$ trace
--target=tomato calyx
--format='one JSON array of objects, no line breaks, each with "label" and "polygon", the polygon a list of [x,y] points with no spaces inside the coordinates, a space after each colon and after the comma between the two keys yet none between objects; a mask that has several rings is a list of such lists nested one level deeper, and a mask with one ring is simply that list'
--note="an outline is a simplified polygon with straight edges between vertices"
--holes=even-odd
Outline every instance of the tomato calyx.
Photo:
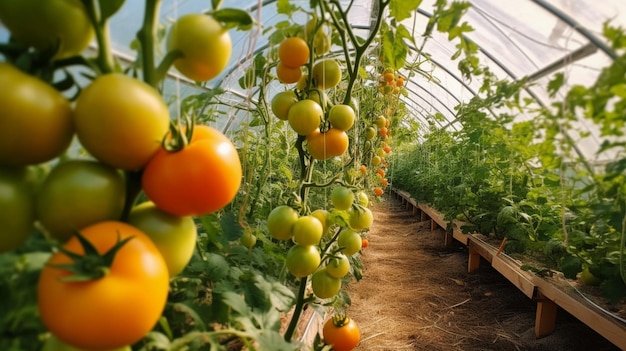
[{"label": "tomato calyx", "polygon": [[84,254],[78,254],[68,250],[63,247],[58,247],[59,251],[69,257],[74,262],[65,264],[52,264],[51,267],[63,269],[73,273],[59,279],[64,282],[85,282],[99,279],[104,277],[110,272],[110,268],[114,260],[116,255],[119,251],[133,236],[120,240],[119,232],[115,245],[101,255],[92,243],[83,236],[80,232],[76,231],[75,235],[78,239],[84,251]]},{"label": "tomato calyx", "polygon": [[181,127],[180,123],[174,122],[175,121],[170,122],[169,133],[165,135],[162,141],[162,148],[169,152],[176,152],[180,151],[186,147],[191,141],[195,124],[195,119],[188,116],[184,118],[186,123],[187,128]]},{"label": "tomato calyx", "polygon": [[341,313],[339,313],[332,316],[332,321],[334,326],[338,328],[340,328],[350,323],[350,318],[346,316],[348,315]]}]

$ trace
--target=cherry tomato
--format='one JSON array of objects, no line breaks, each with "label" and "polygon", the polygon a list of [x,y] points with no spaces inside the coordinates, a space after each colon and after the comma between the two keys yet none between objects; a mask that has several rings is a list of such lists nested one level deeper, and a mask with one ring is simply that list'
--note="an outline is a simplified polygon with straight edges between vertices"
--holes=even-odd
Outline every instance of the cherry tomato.
[{"label": "cherry tomato", "polygon": [[48,49],[55,45],[59,45],[55,58],[62,58],[80,54],[88,45],[94,36],[94,30],[81,0],[1,0],[0,5],[0,20],[9,30],[14,40],[19,43],[34,47],[39,50]]},{"label": "cherry tomato", "polygon": [[349,351],[355,348],[360,343],[360,330],[357,324],[351,319],[346,317],[337,321],[332,318],[325,322],[322,331],[325,343],[332,346],[334,351]]},{"label": "cherry tomato", "polygon": [[292,228],[293,238],[296,243],[302,245],[317,245],[320,241],[323,234],[324,228],[321,222],[315,217],[310,215],[308,216],[302,216],[294,223]]},{"label": "cherry tomato", "polygon": [[365,132],[367,141],[368,140],[371,140],[375,138],[377,133],[376,129],[370,126],[371,127],[367,127]]},{"label": "cherry tomato", "polygon": [[[39,313],[43,324],[62,341],[72,346],[91,350],[112,349],[134,344],[147,334],[154,326],[160,317],[166,302],[169,286],[169,277],[164,259],[149,237],[135,227],[121,222],[105,221],[83,228],[81,232],[85,239],[90,242],[100,255],[110,250],[119,240],[130,238],[117,252],[109,268],[101,278],[76,282],[66,281],[73,273],[59,266],[73,263],[72,259],[62,251],[53,254],[41,272],[37,288]],[[73,236],[64,246],[66,250],[81,255],[85,252],[77,236]]]},{"label": "cherry tomato", "polygon": [[148,198],[164,211],[177,216],[196,216],[208,214],[220,210],[233,200],[239,189],[242,178],[242,169],[240,160],[237,150],[231,141],[223,134],[216,129],[209,126],[198,125],[194,129],[191,141],[179,151],[170,152],[161,147],[152,158],[145,168],[142,177],[143,188]]},{"label": "cherry tomato", "polygon": [[290,107],[298,101],[296,96],[294,92],[290,90],[279,93],[275,95],[271,102],[271,109],[274,114],[278,119],[283,120],[287,120]]},{"label": "cherry tomato", "polygon": [[379,187],[377,187],[373,189],[374,194],[377,196],[382,196],[384,193],[383,189]]},{"label": "cherry tomato", "polygon": [[362,240],[362,247],[363,249],[368,247],[369,246],[369,242],[368,239],[364,238]]},{"label": "cherry tomato", "polygon": [[353,108],[348,105],[339,104],[332,107],[329,112],[329,121],[332,127],[340,130],[345,131],[349,129],[353,126],[356,116]]},{"label": "cherry tomato", "polygon": [[318,298],[325,299],[330,298],[334,296],[340,291],[342,283],[340,279],[328,274],[327,268],[323,267],[318,270],[312,275],[311,280],[311,285],[313,292]]},{"label": "cherry tomato", "polygon": [[0,62],[0,86],[6,87],[0,90],[0,165],[9,165],[20,166],[40,163],[51,160],[65,151],[71,142],[74,131],[72,116],[72,111],[69,101],[60,93],[51,86],[36,78],[23,73],[16,68],[7,63]]},{"label": "cherry tomato", "polygon": [[280,240],[286,240],[292,237],[293,233],[292,228],[299,217],[297,212],[291,207],[284,205],[280,205],[273,209],[268,216],[267,223],[267,227],[270,235],[274,238]]},{"label": "cherry tomato", "polygon": [[123,178],[116,170],[99,162],[83,160],[63,161],[52,169],[42,184],[37,197],[36,204],[37,218],[53,237],[61,241],[65,241],[73,235],[75,230],[102,221],[119,219],[123,211],[125,196],[125,186]]},{"label": "cherry tomato", "polygon": [[289,108],[288,117],[289,123],[293,130],[300,135],[307,135],[319,128],[323,115],[323,110],[319,104],[312,100],[305,99],[297,102]]},{"label": "cherry tomato", "polygon": [[342,278],[348,274],[350,268],[350,264],[347,256],[341,253],[336,253],[334,256],[330,258],[326,266],[326,270],[329,275],[336,278]]},{"label": "cherry tomato", "polygon": [[354,193],[350,189],[343,186],[335,186],[331,192],[330,196],[330,200],[334,207],[339,210],[348,210],[352,206],[354,199]]},{"label": "cherry tomato", "polygon": [[289,67],[285,65],[281,62],[279,62],[276,67],[276,74],[278,78],[281,83],[288,84],[297,83],[301,79],[302,75],[302,71],[300,67],[294,67],[296,68]]},{"label": "cherry tomato", "polygon": [[328,229],[328,225],[329,226],[327,221],[328,215],[328,211],[327,211],[323,209],[317,209],[311,213],[311,217],[312,216],[318,219],[323,226],[323,231],[325,234]]},{"label": "cherry tomato", "polygon": [[128,223],[138,228],[151,238],[163,256],[168,268],[169,276],[172,277],[181,272],[189,262],[194,252],[196,246],[197,230],[195,223],[191,217],[184,217],[174,216],[161,210],[153,203],[148,201],[134,207],[131,211],[128,218]]},{"label": "cherry tomato", "polygon": [[180,50],[183,56],[174,60],[174,65],[178,71],[188,78],[197,81],[206,81],[212,79],[222,72],[229,62],[232,51],[232,43],[230,35],[226,28],[212,17],[199,13],[191,13],[181,17],[171,26],[167,39],[167,47],[169,51]]},{"label": "cherry tomato", "polygon": [[323,90],[332,88],[336,86],[341,81],[342,75],[341,68],[339,64],[336,60],[332,59],[325,59],[317,62],[313,67],[312,72],[312,76],[318,87]]},{"label": "cherry tomato", "polygon": [[351,229],[358,231],[369,228],[373,223],[374,218],[372,212],[368,208],[362,207],[352,208],[348,211],[349,219],[349,224]]},{"label": "cherry tomato", "polygon": [[353,230],[349,229],[343,229],[339,234],[337,240],[337,245],[341,248],[341,252],[346,255],[349,256],[353,255],[359,251],[362,247],[362,237]]},{"label": "cherry tomato", "polygon": [[314,159],[323,160],[329,159],[329,158],[342,155],[347,151],[349,144],[349,139],[347,134],[343,131],[331,127],[326,133],[322,133],[317,129],[313,132],[307,135],[307,148],[310,154]]},{"label": "cherry tomato", "polygon": [[290,68],[297,68],[307,63],[309,58],[310,50],[305,40],[301,38],[297,37],[290,37],[285,39],[280,43],[278,53],[279,58],[281,63]]},{"label": "cherry tomato", "polygon": [[312,245],[302,245],[296,244],[290,248],[286,256],[286,265],[289,272],[297,278],[301,278],[312,274],[318,267],[321,261],[321,257],[318,248]]},{"label": "cherry tomato", "polygon": [[27,179],[26,169],[14,169],[0,168],[0,211],[0,248],[0,253],[14,249],[23,244],[32,233],[35,219],[35,195],[30,184]]},{"label": "cherry tomato", "polygon": [[76,102],[75,113],[75,125],[78,138],[87,151],[99,160],[116,168],[127,170],[136,170],[142,168],[159,148],[162,140],[168,130],[170,121],[169,110],[160,94],[153,88],[140,80],[120,74],[115,73],[101,76],[97,78],[80,94]]}]

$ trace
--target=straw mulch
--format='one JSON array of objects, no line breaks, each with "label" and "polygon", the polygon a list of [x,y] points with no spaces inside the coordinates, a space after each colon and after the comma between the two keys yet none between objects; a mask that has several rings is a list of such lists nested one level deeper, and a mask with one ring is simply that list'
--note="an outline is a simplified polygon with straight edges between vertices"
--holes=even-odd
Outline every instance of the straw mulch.
[{"label": "straw mulch", "polygon": [[429,221],[422,222],[395,199],[389,198],[384,202],[374,207],[375,224],[367,234],[370,246],[363,251],[363,263],[365,267],[361,281],[351,283],[348,288],[352,301],[346,312],[360,325],[362,336],[361,343],[354,351],[463,350],[548,350],[553,351],[592,350],[597,351],[618,350],[615,346],[563,310],[558,311],[557,330],[550,335],[539,339],[534,335],[535,304],[484,261],[477,273],[467,273],[467,248],[459,243],[445,248],[443,232],[439,230],[431,232]]}]

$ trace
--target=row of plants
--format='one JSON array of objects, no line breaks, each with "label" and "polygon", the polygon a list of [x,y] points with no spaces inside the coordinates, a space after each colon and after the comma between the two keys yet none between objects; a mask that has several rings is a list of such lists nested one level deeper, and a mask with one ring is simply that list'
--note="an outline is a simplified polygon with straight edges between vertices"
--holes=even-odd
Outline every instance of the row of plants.
[{"label": "row of plants", "polygon": [[[477,96],[456,108],[456,120],[462,127],[457,131],[432,127],[414,134],[422,142],[398,146],[392,164],[394,187],[408,191],[418,200],[430,204],[442,212],[448,220],[458,220],[465,232],[478,232],[501,241],[506,238],[505,252],[530,255],[542,262],[523,267],[544,274],[551,274],[556,269],[572,280],[580,277],[586,284],[599,285],[604,296],[610,303],[621,303],[626,295],[626,201],[624,124],[626,100],[623,91],[626,81],[626,38],[624,29],[605,24],[603,35],[617,55],[616,59],[601,71],[596,81],[590,86],[566,85],[567,78],[564,72],[554,74],[545,88],[552,100],[543,107],[525,97],[524,89],[536,85],[525,80],[499,80],[487,68],[479,65],[466,71],[467,77],[479,77],[484,82]],[[589,136],[577,129],[579,117],[596,125],[601,132],[601,144],[596,156],[615,155],[607,162],[596,164],[577,153],[576,147]]]},{"label": "row of plants", "polygon": [[[251,97],[239,106],[226,99],[227,89],[206,84],[218,78],[232,60],[231,30],[248,31],[261,27],[246,9],[222,8],[221,1],[213,0],[208,11],[180,16],[169,23],[158,23],[161,0],[147,0],[132,48],[137,51],[135,62],[125,63],[113,54],[109,23],[124,7],[124,0],[0,0],[0,20],[10,33],[10,40],[0,44],[0,85],[13,88],[0,91],[0,272],[0,348],[4,350],[298,350],[303,349],[346,351],[356,347],[361,336],[356,322],[349,317],[346,284],[361,278],[360,251],[367,246],[367,231],[374,219],[368,206],[385,192],[391,147],[411,134],[399,127],[407,109],[401,102],[406,77],[397,74],[408,58],[407,41],[417,42],[399,21],[409,18],[422,1],[376,0],[377,16],[367,36],[357,37],[348,20],[353,3],[345,6],[339,1],[310,1],[308,8],[289,0],[276,1],[276,12],[285,19],[256,33],[268,37],[268,48],[252,58],[239,84]],[[295,333],[306,307],[330,315],[313,345],[301,345]],[[427,31],[459,32],[456,21],[467,7],[438,1]],[[202,92],[182,99],[167,89],[190,80]],[[226,135],[210,126],[231,115],[243,116]],[[84,51],[92,41],[98,45],[94,55]],[[177,100],[166,103],[165,94]]]}]

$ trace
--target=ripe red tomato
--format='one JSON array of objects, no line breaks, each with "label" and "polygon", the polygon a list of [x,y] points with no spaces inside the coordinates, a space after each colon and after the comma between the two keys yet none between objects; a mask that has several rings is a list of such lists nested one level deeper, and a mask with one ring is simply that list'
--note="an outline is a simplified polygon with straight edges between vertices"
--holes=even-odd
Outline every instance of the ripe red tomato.
[{"label": "ripe red tomato", "polygon": [[0,90],[0,165],[21,166],[40,163],[51,160],[65,151],[70,144],[74,131],[71,106],[69,101],[59,92],[51,86],[36,78],[28,75],[7,63],[0,62],[0,86],[6,87]]},{"label": "ripe red tomato", "polygon": [[78,139],[88,152],[101,161],[114,167],[126,170],[136,170],[142,168],[159,148],[162,140],[168,130],[170,122],[169,110],[160,94],[152,87],[137,79],[116,73],[104,75],[97,78],[80,94],[76,102],[74,118]]},{"label": "ripe red tomato", "polygon": [[[169,286],[169,277],[164,259],[149,237],[133,226],[121,222],[106,221],[83,228],[81,232],[85,239],[102,255],[109,250],[120,240],[130,238],[117,252],[109,268],[101,278],[77,282],[66,281],[73,273],[57,265],[73,264],[73,259],[61,251],[53,254],[42,270],[37,287],[39,312],[43,324],[62,341],[75,347],[93,350],[114,349],[136,343],[152,329],[160,317],[166,302]],[[86,252],[75,235],[63,246],[66,250],[81,255]]]},{"label": "ripe red tomato", "polygon": [[362,247],[363,249],[368,247],[369,246],[369,242],[368,239],[364,238],[362,240]]},{"label": "ripe red tomato", "polygon": [[125,185],[123,179],[118,171],[99,162],[83,160],[63,161],[52,169],[42,184],[37,195],[36,205],[37,217],[40,222],[49,232],[51,236],[63,242],[67,240],[74,234],[74,230],[99,222],[107,220],[116,220],[121,217],[124,205],[125,195]]},{"label": "ripe red tomato", "polygon": [[26,170],[22,169],[12,169],[0,168],[0,207],[3,211],[0,211],[0,246],[0,253],[14,249],[22,245],[32,233],[35,219],[35,194],[32,190],[32,187],[27,180]]},{"label": "ripe red tomato", "polygon": [[292,237],[293,233],[292,228],[299,217],[297,212],[292,208],[286,205],[280,205],[273,209],[268,216],[267,223],[267,227],[270,235],[274,238],[280,240],[286,240]]},{"label": "ripe red tomato", "polygon": [[290,248],[286,256],[286,265],[289,272],[297,278],[301,278],[310,275],[317,269],[321,262],[321,257],[317,246],[311,245],[302,245],[296,244]]},{"label": "ripe red tomato", "polygon": [[221,209],[231,202],[237,193],[241,183],[242,173],[241,163],[236,149],[232,142],[224,135],[212,127],[199,125],[194,128],[190,143],[178,151],[170,152],[161,147],[149,161],[143,172],[142,181],[143,188],[148,198],[164,211],[177,216],[196,216],[208,214]]},{"label": "ripe red tomato", "polygon": [[94,30],[81,0],[49,0],[45,1],[35,0],[2,0],[0,4],[0,20],[8,29],[16,42],[42,50],[50,48],[58,43],[59,47],[54,58],[63,58],[79,54],[87,47],[94,36]]},{"label": "ripe red tomato", "polygon": [[212,17],[199,13],[191,13],[181,17],[171,26],[167,39],[167,47],[169,51],[180,50],[183,56],[174,60],[174,65],[178,71],[188,78],[197,81],[206,81],[215,77],[224,70],[230,59],[232,51],[232,42],[228,30]]},{"label": "ripe red tomato", "polygon": [[136,227],[150,237],[163,256],[168,268],[169,276],[172,277],[181,272],[189,262],[194,252],[196,246],[197,230],[195,223],[191,217],[184,217],[174,216],[161,210],[153,203],[148,201],[135,206],[131,211],[128,218],[128,223]]},{"label": "ripe red tomato", "polygon": [[360,330],[357,324],[351,319],[347,317],[341,318],[334,317],[325,322],[322,332],[324,340],[327,345],[332,345],[334,351],[349,351],[355,348],[360,343]]}]

